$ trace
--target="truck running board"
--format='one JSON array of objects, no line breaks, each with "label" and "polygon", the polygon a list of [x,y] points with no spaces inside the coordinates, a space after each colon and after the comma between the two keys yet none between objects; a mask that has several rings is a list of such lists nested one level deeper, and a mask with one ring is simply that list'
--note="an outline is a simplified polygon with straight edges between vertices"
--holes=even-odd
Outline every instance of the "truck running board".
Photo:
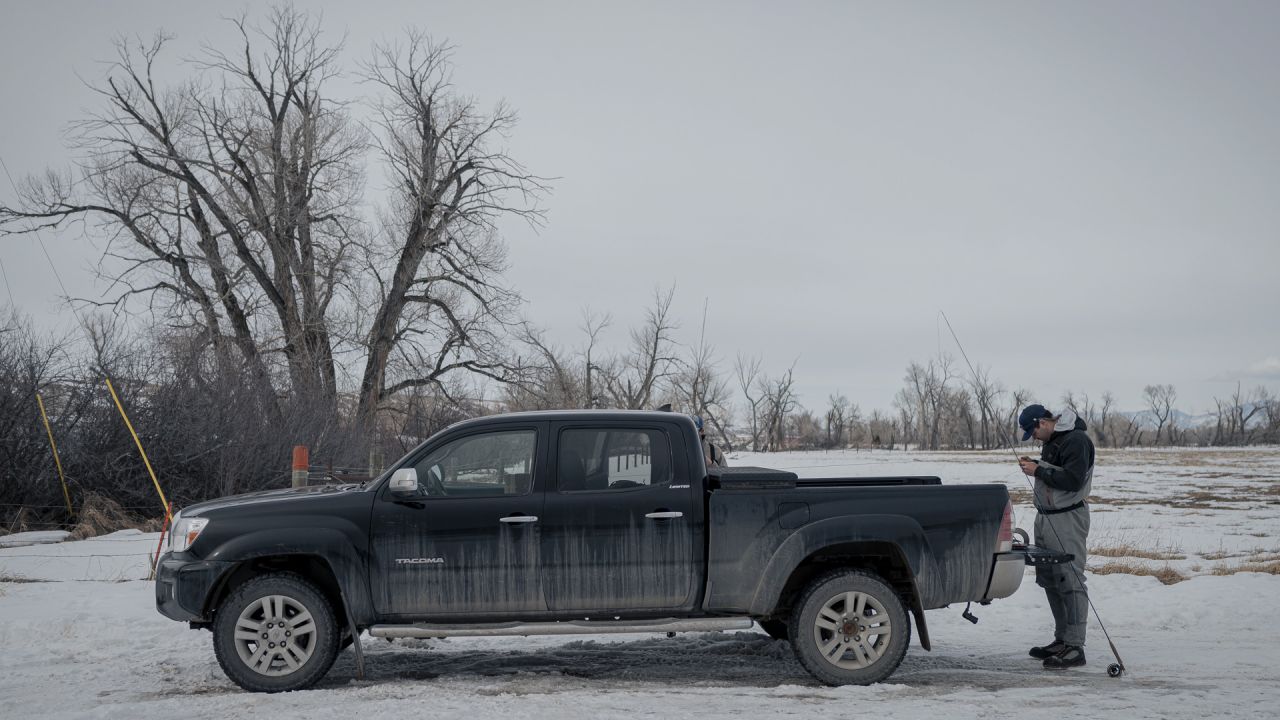
[{"label": "truck running board", "polygon": [[749,629],[754,622],[750,617],[679,619],[674,618],[622,621],[617,620],[597,621],[584,620],[557,622],[464,624],[433,624],[419,623],[407,625],[374,625],[367,630],[371,636],[389,638],[426,638],[449,637],[559,635],[585,634],[705,632]]}]

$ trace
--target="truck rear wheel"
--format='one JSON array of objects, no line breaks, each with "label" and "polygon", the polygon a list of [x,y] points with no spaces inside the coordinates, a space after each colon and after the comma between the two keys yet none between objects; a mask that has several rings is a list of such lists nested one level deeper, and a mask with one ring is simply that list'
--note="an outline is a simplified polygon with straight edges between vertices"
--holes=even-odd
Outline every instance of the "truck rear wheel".
[{"label": "truck rear wheel", "polygon": [[789,635],[798,659],[815,678],[828,685],[871,684],[884,680],[896,670],[905,655],[910,638],[909,622],[904,604],[895,591],[878,577],[865,571],[837,570],[820,576],[809,585],[792,614]]},{"label": "truck rear wheel", "polygon": [[312,685],[326,674],[336,659],[340,639],[332,608],[319,590],[301,576],[291,573],[272,573],[251,579],[236,589],[217,611],[213,625],[215,654],[226,675],[243,689],[259,692],[279,692],[303,689]]}]

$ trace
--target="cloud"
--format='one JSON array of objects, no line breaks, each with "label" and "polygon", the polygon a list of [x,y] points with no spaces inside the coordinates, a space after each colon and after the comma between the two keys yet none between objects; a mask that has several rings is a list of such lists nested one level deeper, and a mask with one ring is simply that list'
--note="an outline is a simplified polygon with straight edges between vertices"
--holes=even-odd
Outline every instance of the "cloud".
[{"label": "cloud", "polygon": [[1217,375],[1214,380],[1235,382],[1244,379],[1271,380],[1280,380],[1280,356],[1269,356],[1252,364],[1247,368]]},{"label": "cloud", "polygon": [[1219,382],[1226,382],[1235,383],[1241,380],[1280,380],[1280,356],[1272,355],[1262,359],[1243,369],[1238,368],[1229,372],[1216,374],[1210,379]]},{"label": "cloud", "polygon": [[1268,379],[1275,379],[1280,378],[1280,357],[1274,356],[1270,356],[1253,364],[1245,371],[1245,375],[1249,377]]}]

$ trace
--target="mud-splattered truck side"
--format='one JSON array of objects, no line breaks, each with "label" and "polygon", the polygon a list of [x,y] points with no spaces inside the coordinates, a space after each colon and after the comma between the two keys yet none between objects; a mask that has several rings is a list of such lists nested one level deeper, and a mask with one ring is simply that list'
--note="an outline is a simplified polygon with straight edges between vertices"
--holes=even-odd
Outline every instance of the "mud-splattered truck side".
[{"label": "mud-splattered truck side", "polygon": [[756,621],[772,636],[790,641],[803,665],[825,684],[873,683],[890,676],[905,654],[914,623],[921,647],[930,649],[924,611],[952,603],[1008,597],[1023,578],[1024,554],[1012,548],[1012,513],[1006,488],[1000,484],[944,486],[936,477],[798,479],[793,473],[757,468],[706,468],[693,421],[681,414],[631,411],[558,411],[494,416],[454,424],[410,452],[379,478],[362,485],[312,487],[229,497],[186,507],[175,517],[169,547],[158,563],[155,603],[162,614],[212,631],[215,654],[228,677],[248,690],[272,692],[304,688],[318,681],[359,632],[384,638],[637,632],[674,632],[747,629]]}]

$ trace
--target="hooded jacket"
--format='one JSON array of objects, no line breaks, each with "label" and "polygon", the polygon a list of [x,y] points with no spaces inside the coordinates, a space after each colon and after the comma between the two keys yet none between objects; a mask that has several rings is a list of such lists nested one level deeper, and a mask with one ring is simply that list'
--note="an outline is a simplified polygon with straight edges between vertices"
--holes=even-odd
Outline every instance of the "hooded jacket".
[{"label": "hooded jacket", "polygon": [[1059,510],[1085,500],[1090,493],[1095,457],[1094,446],[1086,431],[1086,424],[1071,409],[1065,409],[1057,419],[1052,436],[1044,443],[1034,476],[1035,504],[1038,510],[1045,511]]}]

